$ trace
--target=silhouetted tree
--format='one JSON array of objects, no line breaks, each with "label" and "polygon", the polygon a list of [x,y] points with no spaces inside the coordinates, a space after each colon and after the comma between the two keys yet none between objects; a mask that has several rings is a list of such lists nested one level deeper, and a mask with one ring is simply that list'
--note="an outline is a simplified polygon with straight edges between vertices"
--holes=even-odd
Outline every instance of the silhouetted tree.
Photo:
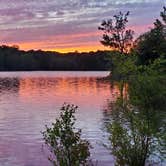
[{"label": "silhouetted tree", "polygon": [[160,13],[162,20],[156,19],[156,21],[154,23],[154,28],[140,36],[136,39],[134,46],[134,50],[138,56],[140,65],[141,64],[146,64],[146,65],[152,62],[157,58],[162,57],[166,57],[166,7],[164,7],[164,11]]},{"label": "silhouetted tree", "polygon": [[130,29],[127,29],[126,31],[126,25],[128,22],[129,10],[128,12],[124,14],[121,12],[120,11],[118,15],[114,15],[113,18],[114,19],[105,20],[102,22],[100,27],[98,27],[98,29],[103,31],[104,32],[103,36],[103,40],[100,42],[105,46],[107,46],[114,49],[119,51],[122,53],[127,53],[132,44],[133,37],[134,31]]}]

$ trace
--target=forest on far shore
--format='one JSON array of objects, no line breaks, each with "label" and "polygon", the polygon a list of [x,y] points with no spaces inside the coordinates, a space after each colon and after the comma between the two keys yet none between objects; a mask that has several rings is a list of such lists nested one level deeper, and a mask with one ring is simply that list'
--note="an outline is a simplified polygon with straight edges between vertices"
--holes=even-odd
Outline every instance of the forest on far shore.
[{"label": "forest on far shore", "polygon": [[108,61],[105,57],[106,55],[109,51],[102,51],[83,53],[76,52],[68,53],[61,53],[49,51],[36,50],[38,51],[31,50],[27,51],[19,50],[18,46],[14,46],[10,47],[10,46],[3,45],[1,46],[0,47],[0,71],[33,71],[42,70],[46,71],[53,70],[58,70],[56,71],[64,70],[64,71],[68,70],[75,71],[73,70],[88,71],[86,70],[93,71],[100,71],[109,70]]}]

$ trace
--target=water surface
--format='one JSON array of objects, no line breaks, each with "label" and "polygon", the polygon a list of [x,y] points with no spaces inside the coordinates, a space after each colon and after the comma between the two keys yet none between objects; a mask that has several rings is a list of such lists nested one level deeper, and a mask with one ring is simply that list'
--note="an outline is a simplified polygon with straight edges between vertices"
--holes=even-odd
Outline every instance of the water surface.
[{"label": "water surface", "polygon": [[82,129],[84,138],[89,139],[93,147],[92,152],[92,160],[98,160],[98,165],[109,165],[109,166],[113,165],[113,158],[103,146],[102,144],[107,141],[107,133],[103,130],[104,124],[107,118],[107,113],[105,113],[104,108],[107,103],[108,99],[113,100],[117,97],[118,91],[116,88],[112,88],[109,82],[104,82],[97,79],[107,75],[109,72],[1,72],[0,75],[0,166],[48,166],[52,165],[48,162],[46,151],[42,149],[43,140],[40,132],[44,130],[44,125],[53,122],[55,118],[59,116],[59,109],[64,102],[72,103],[79,106],[79,110],[76,114],[77,120],[77,127]]}]

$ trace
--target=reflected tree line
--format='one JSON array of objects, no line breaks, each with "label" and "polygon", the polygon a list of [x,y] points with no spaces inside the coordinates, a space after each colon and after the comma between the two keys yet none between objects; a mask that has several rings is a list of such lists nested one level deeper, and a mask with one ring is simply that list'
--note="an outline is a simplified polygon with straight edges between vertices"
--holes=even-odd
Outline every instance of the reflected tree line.
[{"label": "reflected tree line", "polygon": [[134,77],[131,81],[128,86],[128,93],[123,95],[119,96],[116,102],[109,102],[107,108],[109,112],[109,119],[106,125],[108,133],[110,134],[109,139],[111,144],[110,148],[112,153],[116,159],[116,165],[129,165],[139,166],[148,165],[156,163],[158,165],[161,161],[165,160],[166,134],[166,125],[165,120],[166,116],[165,111],[165,88],[163,83],[161,79],[155,75],[150,75],[146,73],[142,74],[141,75]]},{"label": "reflected tree line", "polygon": [[0,92],[3,91],[7,91],[11,90],[15,91],[19,91],[20,82],[18,78],[0,78]]}]

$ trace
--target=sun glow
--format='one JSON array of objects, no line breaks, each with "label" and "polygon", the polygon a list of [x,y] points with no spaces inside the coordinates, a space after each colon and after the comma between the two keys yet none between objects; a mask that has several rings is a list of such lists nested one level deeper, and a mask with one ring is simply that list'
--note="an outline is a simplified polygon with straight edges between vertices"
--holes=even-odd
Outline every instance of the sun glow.
[{"label": "sun glow", "polygon": [[[100,42],[100,41],[102,38],[102,33],[101,33],[98,31],[93,31],[95,32],[82,33],[78,33],[70,35],[63,35],[59,34],[58,36],[52,36],[46,37],[45,35],[45,38],[40,40],[37,36],[35,41],[29,41],[9,43],[5,43],[5,44],[10,45],[18,45],[21,50],[34,50],[53,51],[62,53],[75,52],[87,52],[101,50],[111,50],[111,48],[103,46]],[[152,25],[151,25],[147,24],[149,25],[135,26],[130,26],[129,29],[131,29],[135,31],[135,32],[139,32],[139,34],[143,32],[150,27],[152,27]],[[134,38],[138,37],[138,33],[136,33]]]},{"label": "sun glow", "polygon": [[88,52],[92,51],[105,50],[110,50],[110,49],[103,46],[97,45],[93,45],[95,46],[82,46],[76,47],[62,48],[55,48],[47,50],[45,51],[55,51],[63,53],[74,52]]}]

